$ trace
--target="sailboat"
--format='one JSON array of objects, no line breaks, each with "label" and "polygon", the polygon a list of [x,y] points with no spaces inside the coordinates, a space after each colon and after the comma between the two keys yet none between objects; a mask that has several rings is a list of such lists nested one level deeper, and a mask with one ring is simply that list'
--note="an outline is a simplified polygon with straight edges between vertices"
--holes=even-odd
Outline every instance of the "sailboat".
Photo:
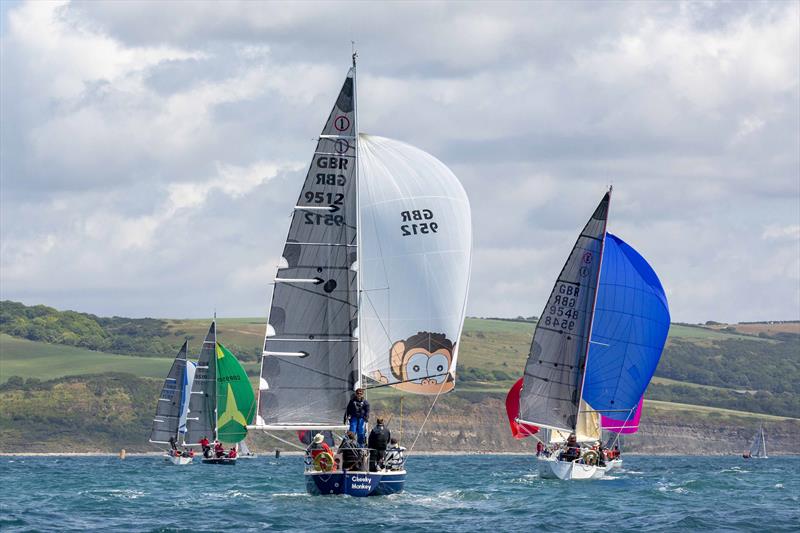
[{"label": "sailboat", "polygon": [[253,459],[257,458],[257,454],[251,451],[247,445],[245,440],[242,440],[239,444],[239,449],[238,458],[243,459]]},{"label": "sailboat", "polygon": [[[519,384],[517,409],[510,408],[509,417],[525,431],[518,429],[520,437],[536,434],[540,428],[546,429],[543,453],[537,455],[540,476],[563,479],[592,479],[602,477],[608,469],[600,442],[602,427],[618,433],[632,431],[637,427],[642,397],[655,371],[666,341],[670,321],[667,301],[662,285],[652,268],[638,252],[618,237],[606,232],[611,193],[610,189],[604,196],[578,238],[558,278],[536,327],[523,378]],[[569,443],[563,453],[553,447],[564,442]]]},{"label": "sailboat", "polygon": [[176,446],[184,446],[186,442],[183,438],[186,432],[186,418],[188,410],[189,397],[195,373],[196,364],[187,360],[188,341],[185,341],[175,358],[162,388],[157,404],[157,408],[149,441],[152,443],[169,444],[170,448],[165,455],[165,460],[176,465],[184,465],[192,462],[192,457],[188,454],[183,454],[178,451]]},{"label": "sailboat", "polygon": [[[344,431],[343,416],[353,390],[389,387],[405,393],[438,395],[454,389],[458,346],[463,324],[471,261],[471,223],[469,203],[465,191],[453,173],[435,157],[403,142],[359,133],[357,123],[356,56],[323,129],[292,216],[289,232],[274,282],[274,290],[266,330],[255,428],[267,431]],[[308,465],[304,474],[309,494],[381,495],[403,491],[406,476],[405,461],[371,472],[359,468],[344,470],[342,460]]]},{"label": "sailboat", "polygon": [[[246,438],[248,424],[252,423],[255,413],[255,396],[247,375],[244,369],[233,354],[216,339],[216,321],[212,321],[198,359],[197,368],[191,391],[187,421],[186,442],[197,447],[202,439],[235,445]],[[202,462],[206,464],[224,464],[231,465],[236,463],[236,457],[225,454],[221,456],[205,452]]]},{"label": "sailboat", "polygon": [[762,423],[757,432],[749,449],[743,455],[744,458],[754,458],[767,459],[768,457],[766,447],[766,437]]}]

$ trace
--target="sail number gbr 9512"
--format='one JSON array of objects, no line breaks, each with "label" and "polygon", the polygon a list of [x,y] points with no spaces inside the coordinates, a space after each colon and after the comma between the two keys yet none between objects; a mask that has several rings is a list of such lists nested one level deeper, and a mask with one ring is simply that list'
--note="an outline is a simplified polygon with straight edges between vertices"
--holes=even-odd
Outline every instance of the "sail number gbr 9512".
[{"label": "sail number gbr 9512", "polygon": [[405,223],[400,226],[400,228],[403,236],[408,236],[424,234],[437,233],[439,228],[438,223],[434,221],[434,213],[429,209],[422,209],[420,210],[409,210],[400,212],[401,221]]},{"label": "sail number gbr 9512", "polygon": [[[347,172],[350,161],[344,157],[332,157],[326,156],[316,159],[316,166],[329,172],[319,172],[315,174],[315,179],[312,183],[316,186],[328,187],[330,186],[343,187],[347,184],[347,177],[341,172]],[[301,194],[307,205],[322,206],[330,206],[332,212],[338,211],[340,207],[344,206],[345,194],[340,192],[333,192],[309,190]],[[343,214],[333,214],[314,212],[304,212],[304,224],[335,226],[341,226],[346,222]]]},{"label": "sail number gbr 9512", "polygon": [[546,311],[546,315],[543,319],[543,325],[549,328],[565,330],[572,332],[578,322],[579,312],[575,307],[579,300],[580,286],[566,283],[558,283],[551,302]]}]

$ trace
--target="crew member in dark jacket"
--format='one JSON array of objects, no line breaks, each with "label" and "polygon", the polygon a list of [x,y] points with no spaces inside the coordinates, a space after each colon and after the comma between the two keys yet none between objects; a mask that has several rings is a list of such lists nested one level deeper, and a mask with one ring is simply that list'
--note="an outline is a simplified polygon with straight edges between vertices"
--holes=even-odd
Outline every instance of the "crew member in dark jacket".
[{"label": "crew member in dark jacket", "polygon": [[370,411],[370,406],[365,397],[365,392],[363,388],[358,388],[348,404],[344,418],[346,424],[349,418],[349,430],[357,435],[358,442],[362,447],[366,442],[366,424],[368,420]]},{"label": "crew member in dark jacket", "polygon": [[376,425],[370,432],[368,440],[368,445],[370,456],[370,471],[375,472],[382,465],[387,447],[391,437],[390,431],[385,427],[383,418],[378,417],[376,420]]},{"label": "crew member in dark jacket", "polygon": [[342,457],[342,470],[361,470],[362,460],[362,450],[356,441],[355,433],[348,431],[343,438],[338,450]]}]

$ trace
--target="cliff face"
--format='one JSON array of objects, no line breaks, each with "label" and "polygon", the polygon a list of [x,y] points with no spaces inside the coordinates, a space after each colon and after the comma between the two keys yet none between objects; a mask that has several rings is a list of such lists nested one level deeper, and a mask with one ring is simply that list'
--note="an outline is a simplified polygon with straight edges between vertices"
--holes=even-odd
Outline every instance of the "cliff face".
[{"label": "cliff face", "polygon": [[[691,411],[671,410],[647,407],[638,433],[622,437],[625,452],[648,454],[703,454],[740,454],[748,447],[759,425],[759,419],[736,416],[716,416]],[[530,453],[536,444],[533,439],[516,440],[511,435],[502,398],[483,396],[478,403],[463,401],[437,403],[414,447],[415,451],[514,452]],[[769,455],[800,454],[800,421],[796,420],[764,421]],[[404,415],[401,428],[399,417],[395,415],[389,422],[389,427],[395,437],[402,435],[402,444],[410,448],[427,414],[427,408],[410,411]]]}]

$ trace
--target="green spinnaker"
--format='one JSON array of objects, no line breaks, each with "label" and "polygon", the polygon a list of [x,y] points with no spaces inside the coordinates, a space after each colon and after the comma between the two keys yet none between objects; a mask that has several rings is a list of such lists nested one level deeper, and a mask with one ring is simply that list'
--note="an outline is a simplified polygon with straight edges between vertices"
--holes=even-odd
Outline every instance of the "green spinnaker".
[{"label": "green spinnaker", "polygon": [[217,439],[226,443],[236,443],[242,441],[247,435],[247,425],[252,423],[255,413],[256,405],[254,393],[246,372],[233,354],[221,344],[217,342],[216,346],[217,398]]}]

